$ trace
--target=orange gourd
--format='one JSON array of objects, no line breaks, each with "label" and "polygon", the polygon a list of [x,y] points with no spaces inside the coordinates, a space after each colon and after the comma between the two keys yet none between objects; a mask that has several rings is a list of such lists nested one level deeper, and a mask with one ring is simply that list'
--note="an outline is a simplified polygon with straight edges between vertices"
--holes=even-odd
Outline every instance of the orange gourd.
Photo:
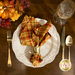
[{"label": "orange gourd", "polygon": [[9,0],[4,0],[4,2],[0,1],[0,17],[3,19],[7,19],[12,17],[15,11],[15,8],[12,8],[12,6],[9,2]]}]

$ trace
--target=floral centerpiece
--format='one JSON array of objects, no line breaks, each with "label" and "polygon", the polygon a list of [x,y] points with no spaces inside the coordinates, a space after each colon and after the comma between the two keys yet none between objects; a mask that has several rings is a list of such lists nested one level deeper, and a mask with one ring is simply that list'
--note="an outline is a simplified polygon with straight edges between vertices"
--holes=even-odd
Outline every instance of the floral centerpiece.
[{"label": "floral centerpiece", "polygon": [[25,12],[25,8],[29,7],[30,5],[29,1],[21,0],[9,0],[11,1],[7,0],[3,0],[5,1],[0,1],[0,26],[9,28],[9,25],[11,25],[11,21],[15,21],[18,20],[19,17]]}]

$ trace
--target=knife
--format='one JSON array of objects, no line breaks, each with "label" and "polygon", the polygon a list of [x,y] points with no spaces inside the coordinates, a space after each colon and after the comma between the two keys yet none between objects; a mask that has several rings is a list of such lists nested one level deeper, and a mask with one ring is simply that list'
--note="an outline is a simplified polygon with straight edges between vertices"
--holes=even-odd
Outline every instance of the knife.
[{"label": "knife", "polygon": [[62,61],[64,58],[64,54],[65,42],[65,27],[62,28],[61,39],[61,45],[63,49],[62,50]]}]

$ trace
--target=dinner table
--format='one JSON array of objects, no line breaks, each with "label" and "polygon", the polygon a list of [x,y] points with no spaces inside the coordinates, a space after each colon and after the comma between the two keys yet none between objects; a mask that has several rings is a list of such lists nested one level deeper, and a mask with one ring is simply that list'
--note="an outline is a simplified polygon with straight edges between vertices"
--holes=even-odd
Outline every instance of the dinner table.
[{"label": "dinner table", "polygon": [[[75,14],[74,12],[73,16],[68,19],[66,24],[62,25],[60,25],[56,24],[53,20],[53,15],[55,14],[57,7],[63,0],[27,0],[30,2],[30,6],[29,7],[25,9],[25,13],[19,17],[19,19],[14,22],[12,20],[11,23],[10,28],[2,27],[0,27],[0,75],[75,75]],[[33,68],[25,65],[19,61],[17,59],[15,56],[15,55],[12,49],[12,44],[11,47],[11,51],[10,49],[12,64],[12,66],[10,67],[7,66],[8,52],[7,36],[7,31],[11,31],[12,32],[12,36],[14,32],[20,23],[22,23],[22,21],[25,15],[32,16],[36,18],[39,18],[44,19],[48,21],[50,18],[52,23],[56,28],[58,33],[59,33],[60,38],[61,36],[61,32],[64,25],[65,27],[65,40],[68,35],[70,35],[73,39],[73,43],[70,49],[72,50],[70,50],[71,60],[72,66],[70,70],[66,72],[62,71],[59,67],[59,64],[62,58],[62,47],[60,44],[59,52],[56,56],[53,62],[50,63],[45,65],[46,66],[35,68]],[[68,48],[65,44],[65,55],[64,53],[65,59],[67,59],[68,53]],[[73,0],[74,1],[75,3],[75,0]]]}]

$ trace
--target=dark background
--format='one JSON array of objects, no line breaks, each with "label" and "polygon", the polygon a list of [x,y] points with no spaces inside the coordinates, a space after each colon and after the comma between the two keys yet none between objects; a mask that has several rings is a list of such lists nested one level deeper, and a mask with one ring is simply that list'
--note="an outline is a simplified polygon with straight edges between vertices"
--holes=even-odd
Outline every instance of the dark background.
[{"label": "dark background", "polygon": [[[22,15],[17,21],[13,22],[12,23],[10,26],[10,28],[8,29],[4,27],[5,28],[0,27],[0,75],[75,75],[75,14],[70,18],[68,20],[66,24],[64,25],[56,25],[53,21],[53,16],[56,11],[57,6],[64,0],[29,0],[31,4],[30,7],[25,9],[25,14]],[[57,55],[55,59],[52,63],[48,64],[45,66],[41,68],[35,68],[37,69],[29,67],[28,67],[21,63],[17,60],[14,53],[12,49],[12,48],[11,46],[11,51],[12,65],[13,63],[12,67],[8,68],[10,67],[7,67],[7,55],[8,57],[7,51],[8,53],[7,46],[7,40],[6,36],[7,36],[6,32],[9,30],[13,31],[12,32],[13,35],[13,33],[16,29],[18,25],[22,22],[23,18],[26,15],[34,16],[36,18],[40,18],[48,20],[51,19],[52,22],[56,28],[60,36],[61,34],[61,30],[63,26],[65,26],[66,32],[66,36],[69,35],[71,35],[73,39],[73,45],[71,47],[71,55],[72,69],[71,67],[70,71],[66,72],[62,72],[59,68],[59,63],[61,60],[61,54],[62,48],[60,45],[60,50],[58,55]],[[65,47],[65,58],[67,58],[68,49],[69,48]],[[73,0],[74,1],[75,3],[75,0]]]}]

